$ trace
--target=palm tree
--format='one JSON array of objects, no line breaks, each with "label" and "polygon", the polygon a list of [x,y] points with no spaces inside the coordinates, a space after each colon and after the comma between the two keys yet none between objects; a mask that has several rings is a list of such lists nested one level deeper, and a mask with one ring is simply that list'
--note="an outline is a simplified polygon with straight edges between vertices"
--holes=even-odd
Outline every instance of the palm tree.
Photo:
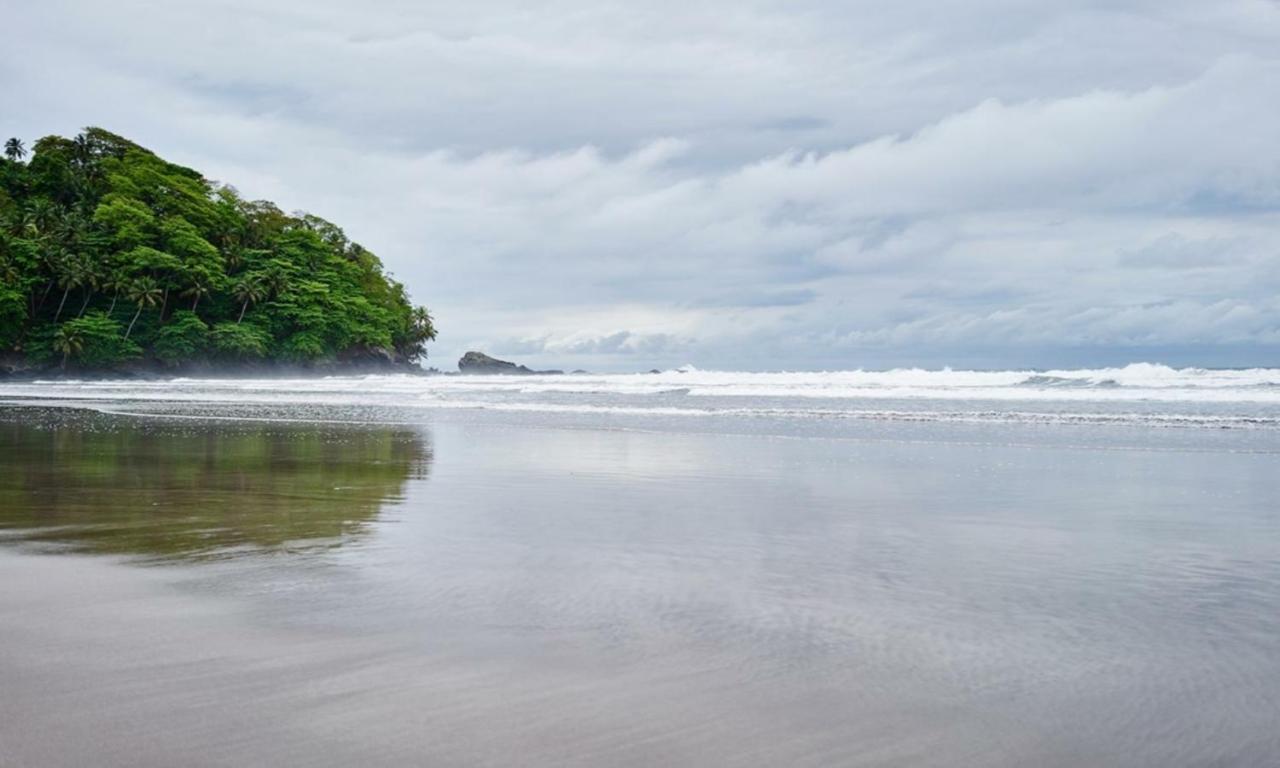
[{"label": "palm tree", "polygon": [[29,207],[16,212],[10,220],[10,232],[13,236],[34,238],[39,236],[39,229],[36,217]]},{"label": "palm tree", "polygon": [[256,303],[262,300],[266,294],[266,290],[256,277],[250,276],[241,279],[232,287],[232,292],[236,299],[242,301],[242,308],[237,321],[237,326],[241,323],[250,303]]},{"label": "palm tree", "polygon": [[277,267],[270,270],[265,277],[265,284],[272,295],[279,296],[289,288],[290,282],[288,274],[281,268]]},{"label": "palm tree", "polygon": [[85,285],[87,271],[82,260],[76,256],[65,256],[58,267],[57,285],[64,288],[64,292],[55,315],[54,323],[57,324],[69,293],[73,288],[79,288]]},{"label": "palm tree", "polygon": [[197,276],[193,278],[192,285],[182,293],[183,295],[195,297],[190,311],[195,312],[201,298],[210,294],[212,289],[208,279],[202,276]]},{"label": "palm tree", "polygon": [[73,158],[79,165],[83,166],[88,165],[92,159],[93,151],[93,144],[89,137],[84,133],[80,133],[72,140],[73,152]]},{"label": "palm tree", "polygon": [[6,140],[4,147],[4,153],[9,160],[15,162],[25,157],[27,153],[22,141],[16,137]]},{"label": "palm tree", "polygon": [[69,327],[64,324],[58,328],[53,340],[53,346],[56,351],[62,352],[61,368],[65,371],[69,356],[82,352],[84,340],[81,330],[73,326]]},{"label": "palm tree", "polygon": [[92,298],[101,285],[101,276],[90,259],[85,258],[81,264],[82,274],[82,286],[85,290],[85,296],[77,316],[78,318],[83,316]]},{"label": "palm tree", "polygon": [[29,206],[32,218],[32,228],[39,235],[47,234],[56,227],[61,217],[61,212],[56,204],[46,198],[38,198]]},{"label": "palm tree", "polygon": [[437,336],[437,332],[433,325],[433,321],[427,309],[420,306],[414,308],[410,315],[410,320],[414,335],[420,341],[435,340]]},{"label": "palm tree", "polygon": [[51,227],[52,233],[61,243],[64,247],[73,248],[78,246],[84,241],[89,230],[89,221],[85,216],[74,210],[65,209],[57,214],[57,218]]},{"label": "palm tree", "polygon": [[152,277],[142,277],[129,284],[127,291],[128,298],[136,304],[137,309],[126,331],[124,338],[127,340],[143,308],[147,306],[155,307],[164,292]]},{"label": "palm tree", "polygon": [[41,310],[51,291],[58,281],[58,276],[63,261],[68,258],[68,254],[51,246],[45,246],[40,249],[41,271],[50,276],[41,294],[36,309],[37,313]]},{"label": "palm tree", "polygon": [[164,279],[162,299],[160,310],[160,322],[163,324],[171,286],[169,279]]},{"label": "palm tree", "polygon": [[430,340],[434,340],[437,334],[431,316],[425,307],[414,307],[410,313],[402,333],[397,335],[394,341],[395,350],[408,359],[415,359],[425,354],[425,343]]},{"label": "palm tree", "polygon": [[113,271],[106,274],[103,278],[100,285],[101,290],[106,291],[110,291],[113,293],[112,300],[107,314],[109,318],[113,312],[119,297],[120,293],[128,287],[128,281],[126,277],[123,273]]}]

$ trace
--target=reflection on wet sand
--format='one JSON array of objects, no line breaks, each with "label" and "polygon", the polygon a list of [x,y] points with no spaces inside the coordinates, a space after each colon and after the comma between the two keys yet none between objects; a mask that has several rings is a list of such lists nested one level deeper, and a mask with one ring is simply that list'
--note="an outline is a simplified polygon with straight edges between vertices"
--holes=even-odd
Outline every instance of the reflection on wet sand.
[{"label": "reflection on wet sand", "polygon": [[365,531],[384,504],[399,499],[406,481],[427,476],[433,454],[424,431],[405,427],[305,426],[259,423],[191,423],[141,420],[70,410],[0,409],[0,500],[0,536],[37,545],[148,558],[208,559],[244,552],[338,546]]},{"label": "reflection on wet sand", "polygon": [[[1185,439],[1179,449],[1153,433],[1096,432],[1080,446],[1077,431],[926,425],[882,439],[828,439],[829,432],[750,432],[770,425],[745,419],[722,435],[688,419],[665,429],[617,429],[614,422],[467,412],[431,414],[429,429],[334,424],[395,415],[379,410],[169,404],[133,417],[0,409],[0,764],[51,766],[219,765],[730,766],[1073,766],[1270,765],[1280,751],[1275,690],[1280,689],[1280,485],[1274,434]],[[29,550],[120,554],[124,557],[32,554]]]}]

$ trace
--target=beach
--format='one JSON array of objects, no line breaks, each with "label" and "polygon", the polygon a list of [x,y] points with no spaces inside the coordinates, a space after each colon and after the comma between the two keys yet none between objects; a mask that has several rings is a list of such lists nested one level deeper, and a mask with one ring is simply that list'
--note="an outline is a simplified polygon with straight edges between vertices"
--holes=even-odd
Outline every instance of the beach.
[{"label": "beach", "polygon": [[1129,370],[1040,380],[787,379],[672,372],[661,376],[500,379],[377,377],[299,381],[72,382],[0,385],[0,746],[8,765],[396,765],[1264,765],[1280,752],[1280,517],[1280,440],[1274,391],[1235,374],[1168,374]]}]

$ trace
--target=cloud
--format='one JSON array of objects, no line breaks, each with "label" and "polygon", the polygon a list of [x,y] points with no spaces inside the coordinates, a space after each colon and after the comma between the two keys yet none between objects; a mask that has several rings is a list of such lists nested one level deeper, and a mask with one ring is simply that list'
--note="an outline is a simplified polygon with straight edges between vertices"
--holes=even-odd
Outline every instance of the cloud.
[{"label": "cloud", "polygon": [[752,291],[743,291],[713,296],[698,303],[703,306],[748,307],[787,307],[800,306],[813,302],[817,297],[816,291],[809,289],[771,290],[766,288]]},{"label": "cloud", "polygon": [[1214,237],[1203,239],[1192,239],[1168,233],[1159,237],[1149,243],[1129,251],[1122,252],[1117,263],[1122,266],[1158,270],[1175,269],[1211,269],[1238,266],[1249,261],[1249,254],[1258,251],[1258,245],[1240,237]]},{"label": "cloud", "polygon": [[963,365],[971,351],[1002,347],[1011,365],[1037,350],[1081,345],[1103,351],[1146,345],[1236,344],[1243,355],[1277,342],[1280,232],[1280,9],[1256,0],[1129,2],[1091,8],[1063,1],[1020,5],[988,0],[965,3],[688,3],[678,13],[630,4],[565,2],[533,10],[522,4],[486,1],[448,7],[386,1],[351,7],[338,2],[112,4],[52,0],[18,8],[0,64],[14,108],[0,113],[0,132],[30,137],[98,123],[260,197],[329,217],[377,253],[436,315],[443,333],[435,352],[447,363],[468,347],[529,356],[530,364],[636,367],[727,361],[742,366],[859,364],[877,359]]}]

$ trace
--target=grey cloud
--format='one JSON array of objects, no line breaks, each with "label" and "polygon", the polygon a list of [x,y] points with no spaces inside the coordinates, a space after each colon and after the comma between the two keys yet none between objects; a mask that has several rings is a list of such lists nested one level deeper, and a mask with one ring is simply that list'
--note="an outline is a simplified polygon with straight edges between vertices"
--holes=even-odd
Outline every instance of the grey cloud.
[{"label": "grey cloud", "polygon": [[329,217],[378,254],[438,318],[443,333],[433,355],[448,362],[473,345],[525,356],[536,366],[581,359],[584,367],[715,363],[757,366],[885,359],[963,365],[966,355],[1076,345],[1097,350],[1222,343],[1243,351],[1276,343],[1280,239],[1280,9],[1250,0],[1131,0],[1113,4],[972,2],[685,2],[679,10],[616,2],[426,4],[406,2],[163,3],[51,0],[13,8],[0,64],[7,86],[0,133],[28,138],[97,123],[260,197]]},{"label": "grey cloud", "polygon": [[1121,253],[1119,261],[1120,265],[1146,269],[1196,269],[1225,267],[1246,262],[1251,248],[1248,242],[1238,237],[1218,237],[1201,240],[1192,240],[1176,235],[1163,235],[1147,245]]},{"label": "grey cloud", "polygon": [[829,126],[829,121],[811,116],[788,116],[765,121],[756,125],[757,130],[768,131],[791,132],[810,132]]},{"label": "grey cloud", "polygon": [[794,307],[812,303],[818,296],[812,289],[800,289],[743,291],[712,296],[695,303],[696,306],[720,307]]},{"label": "grey cloud", "polygon": [[979,284],[975,285],[960,281],[945,283],[927,282],[902,294],[903,299],[930,305],[944,302],[953,306],[978,305],[994,305],[1007,306],[1027,296],[1024,291],[1006,286]]},{"label": "grey cloud", "polygon": [[495,342],[492,348],[503,354],[518,354],[537,355],[540,359],[549,355],[556,359],[574,359],[584,356],[658,356],[684,348],[685,342],[671,334],[634,333],[626,329],[603,335],[575,334],[561,338],[546,337],[519,339],[502,339]]}]

